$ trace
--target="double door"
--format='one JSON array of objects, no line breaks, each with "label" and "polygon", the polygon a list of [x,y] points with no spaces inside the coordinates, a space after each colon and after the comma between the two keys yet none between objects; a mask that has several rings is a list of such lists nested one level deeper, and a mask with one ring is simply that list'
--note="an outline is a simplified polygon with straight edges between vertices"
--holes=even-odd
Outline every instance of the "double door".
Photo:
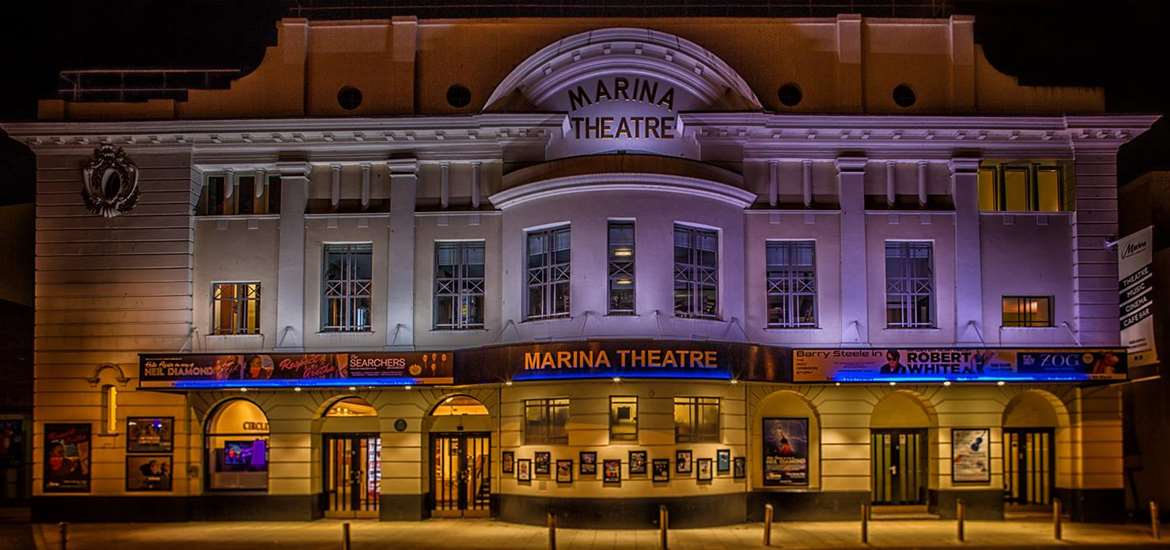
[{"label": "double door", "polygon": [[928,463],[926,430],[916,429],[871,430],[872,468],[872,503],[880,505],[909,505],[926,504],[927,495]]},{"label": "double door", "polygon": [[486,517],[490,515],[491,488],[491,456],[490,433],[432,433],[431,438],[431,485],[430,498],[432,505],[432,517]]},{"label": "double door", "polygon": [[1046,505],[1050,503],[1054,472],[1053,430],[1049,428],[1004,428],[1004,476],[1005,502],[1018,505]]},{"label": "double door", "polygon": [[381,441],[378,434],[363,433],[359,434],[324,434],[323,451],[324,449],[322,507],[326,517],[350,518],[363,517],[377,517],[380,505],[381,473]]}]

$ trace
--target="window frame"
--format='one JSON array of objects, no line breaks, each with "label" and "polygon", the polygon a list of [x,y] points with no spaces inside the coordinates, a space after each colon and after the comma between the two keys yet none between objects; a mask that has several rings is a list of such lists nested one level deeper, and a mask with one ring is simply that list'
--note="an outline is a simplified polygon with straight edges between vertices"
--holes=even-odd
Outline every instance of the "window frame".
[{"label": "window frame", "polygon": [[[1043,295],[1003,295],[1001,298],[1001,327],[1006,328],[1051,328],[1055,326],[1053,296]],[[1022,313],[1027,309],[1021,306],[1032,300],[1043,301],[1046,305],[1046,324],[1038,324],[1030,319],[1032,313]],[[1013,300],[1017,302],[1018,314],[1021,318],[1020,324],[1009,324],[1006,318],[1007,314],[1006,305],[1009,300]]]},{"label": "window frame", "polygon": [[[675,443],[721,443],[722,420],[721,398],[710,396],[674,396],[673,401],[672,416],[674,423]],[[715,406],[715,426],[713,434],[701,434],[697,428],[700,424],[701,415],[699,411],[701,406]],[[680,433],[678,419],[675,409],[680,406],[688,407],[688,420],[692,427],[691,435],[683,437]]]},{"label": "window frame", "polygon": [[[272,191],[274,179],[280,185],[281,176],[264,170],[245,170],[243,171],[212,171],[203,174],[203,188],[200,199],[195,208],[197,216],[259,216],[279,214],[279,191],[276,192],[275,210]],[[209,212],[212,188],[211,182],[213,178],[222,178],[224,190],[230,184],[233,188],[232,196],[222,203],[222,212]],[[240,207],[242,192],[241,179],[252,178],[248,199],[251,203],[251,212],[242,212]],[[261,197],[257,198],[254,193],[257,185],[264,185],[264,191]]]},{"label": "window frame", "polygon": [[[541,444],[568,444],[568,426],[570,415],[570,399],[566,397],[548,398],[525,399],[522,403],[523,414],[522,437],[524,445]],[[535,435],[529,427],[528,412],[530,408],[537,408],[541,410],[542,425],[542,433]],[[554,409],[564,407],[564,425],[559,427],[559,431],[552,429],[554,425],[552,421]]]},{"label": "window frame", "polygon": [[[980,210],[984,212],[1021,213],[1054,213],[1067,212],[1069,209],[1067,204],[1069,172],[1063,164],[1049,161],[1010,161],[980,166],[979,173],[989,171],[993,173],[992,194],[993,210],[985,210],[982,198],[983,189],[979,189],[980,199]],[[1021,210],[1007,209],[1007,176],[1008,172],[1022,172],[1025,177],[1025,208]],[[1056,174],[1055,198],[1056,210],[1042,210],[1045,201],[1041,196],[1040,175],[1045,172],[1050,172]]]},{"label": "window frame", "polygon": [[[812,329],[819,328],[819,294],[817,272],[816,239],[767,239],[765,243],[765,318],[767,328],[782,329]],[[801,266],[790,263],[787,265],[770,263],[770,251],[772,247],[793,247],[788,251],[790,259],[797,246],[807,246],[811,253],[811,266]],[[796,311],[797,297],[812,296],[812,322],[802,322]],[[773,296],[778,296],[785,300],[785,310],[789,319],[773,322],[770,301]],[[773,272],[780,272],[785,274],[782,280],[787,283],[787,291],[783,292],[779,291],[773,292],[774,287],[781,279],[773,280]],[[811,291],[793,291],[793,284],[811,278]],[[811,272],[811,277],[801,277],[801,272]]]},{"label": "window frame", "polygon": [[[885,316],[887,329],[906,330],[936,329],[938,324],[937,285],[935,269],[933,241],[913,240],[885,240],[884,244],[885,276]],[[899,246],[908,254],[914,249],[925,249],[929,252],[926,277],[916,275],[908,260],[916,259],[908,255],[899,258],[907,262],[896,276],[891,274],[889,267],[891,245]],[[929,301],[927,310],[929,318],[925,321],[918,320],[914,299],[924,295],[915,288],[916,280],[924,278],[928,279],[929,291],[926,295]],[[903,321],[896,323],[891,320],[891,298],[895,296],[900,296],[899,308]],[[891,291],[891,284],[895,277],[902,283],[903,288],[910,288],[911,290]]]},{"label": "window frame", "polygon": [[[607,315],[624,316],[637,315],[637,300],[636,255],[637,251],[636,220],[632,219],[609,219],[606,224],[607,248]],[[616,249],[627,246],[627,243],[613,243],[611,232],[617,226],[629,226],[631,237],[628,247],[630,252],[628,259],[615,255]],[[631,309],[617,309],[613,307],[615,290],[628,290],[631,295]],[[618,282],[623,275],[628,276],[630,281],[628,288],[615,288],[621,286]]]},{"label": "window frame", "polygon": [[[486,240],[435,240],[432,285],[432,330],[443,331],[477,330],[485,328],[484,320],[486,303]],[[456,249],[457,260],[454,277],[439,277],[440,259],[440,250],[443,246]],[[439,299],[448,297],[454,300],[455,311],[453,315],[454,323],[439,325]],[[468,267],[475,265],[466,261],[469,249],[479,247],[483,261],[480,265],[483,275],[475,277],[466,275]],[[477,296],[481,299],[478,323],[460,312],[465,300],[469,301]],[[441,292],[439,286],[445,282],[450,282],[450,292]],[[468,285],[475,285],[478,279],[478,293],[468,290]]]},{"label": "window frame", "polygon": [[[522,304],[524,321],[538,321],[542,320],[570,318],[572,303],[571,297],[572,287],[571,277],[572,269],[572,237],[571,224],[560,223],[537,228],[525,229],[524,234],[523,261],[524,285]],[[543,236],[546,241],[546,247],[542,253],[543,263],[536,267],[530,267],[529,262],[533,256],[530,252],[531,239],[535,236]],[[554,249],[556,237],[562,231],[568,236],[568,246],[564,249],[568,254],[567,262],[555,263],[555,255],[563,249]],[[533,314],[530,309],[532,305],[530,294],[534,288],[541,288],[541,305],[539,313]],[[565,294],[568,298],[563,311],[558,310],[556,295],[556,286],[566,285]]]},{"label": "window frame", "polygon": [[[261,327],[262,323],[261,316],[261,299],[262,295],[261,282],[256,280],[217,280],[211,282],[210,295],[210,326],[209,335],[216,336],[241,336],[262,334]],[[222,331],[218,325],[218,320],[216,314],[217,288],[222,285],[233,285],[238,287],[236,296],[233,300],[235,304],[254,302],[256,326],[253,332],[245,327],[241,332],[240,327],[233,327],[231,331]],[[256,295],[254,300],[243,299],[239,298],[238,288],[248,285],[255,285]],[[247,315],[245,310],[234,315],[246,322]]]},{"label": "window frame", "polygon": [[[367,333],[373,331],[374,303],[373,295],[374,269],[373,242],[353,242],[349,243],[323,243],[320,288],[320,333]],[[344,292],[337,296],[329,296],[328,259],[331,251],[339,251],[343,248],[347,258],[344,262],[343,271],[354,272],[351,258],[357,253],[368,251],[370,262],[370,279],[347,278],[345,274],[337,281],[343,285],[354,285],[366,281],[366,294]],[[363,325],[350,324],[336,325],[328,325],[330,299],[339,299],[343,305],[349,304],[348,313],[342,312],[344,318],[356,317],[357,308],[352,305],[363,297],[368,300],[368,315],[367,324]]]},{"label": "window frame", "polygon": [[[609,434],[610,442],[632,442],[637,443],[639,440],[640,430],[638,417],[639,399],[637,395],[609,395]],[[616,437],[614,432],[615,422],[615,404],[621,404],[625,405],[632,404],[633,408],[633,432],[632,436],[628,434],[620,434]],[[614,400],[633,400],[624,402]]]},{"label": "window frame", "polygon": [[[721,320],[721,261],[722,257],[721,250],[722,243],[721,230],[717,228],[674,221],[672,233],[672,289],[675,302],[672,307],[675,317],[691,319]],[[715,264],[713,268],[703,266],[696,256],[703,251],[694,245],[694,237],[708,234],[715,238]],[[677,235],[680,230],[688,234],[687,261],[681,264],[685,270],[691,270],[690,276],[684,271],[680,277],[680,264],[676,258],[678,248]],[[713,287],[715,299],[714,312],[710,314],[703,313],[702,292],[706,287]],[[677,297],[679,284],[686,285],[685,292],[689,295],[687,310],[679,311]],[[701,281],[697,270],[701,270],[713,276],[713,282]]]}]

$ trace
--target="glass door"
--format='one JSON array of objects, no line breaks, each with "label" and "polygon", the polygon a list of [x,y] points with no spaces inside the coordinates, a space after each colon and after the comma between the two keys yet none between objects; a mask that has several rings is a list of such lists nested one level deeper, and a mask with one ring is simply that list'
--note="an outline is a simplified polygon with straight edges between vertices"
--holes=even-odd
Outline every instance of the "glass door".
[{"label": "glass door", "polygon": [[872,468],[872,503],[882,505],[917,505],[926,503],[928,466],[926,430],[914,429],[871,430]]},{"label": "glass door", "polygon": [[323,493],[322,497],[325,516],[338,518],[377,517],[380,505],[381,473],[381,438],[375,434],[324,434]]},{"label": "glass door", "polygon": [[490,515],[491,486],[490,481],[490,434],[484,433],[436,433],[431,435],[431,489],[432,517],[486,517]]},{"label": "glass door", "polygon": [[1050,504],[1054,472],[1053,430],[1049,428],[1020,428],[1012,429],[1004,428],[1004,480],[1005,502],[1022,506]]}]

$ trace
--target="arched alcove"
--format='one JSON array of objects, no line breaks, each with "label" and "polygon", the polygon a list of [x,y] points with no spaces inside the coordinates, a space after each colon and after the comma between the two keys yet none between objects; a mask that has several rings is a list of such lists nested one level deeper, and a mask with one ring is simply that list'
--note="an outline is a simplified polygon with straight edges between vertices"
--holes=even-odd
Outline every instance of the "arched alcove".
[{"label": "arched alcove", "polygon": [[264,491],[268,488],[269,438],[269,425],[267,416],[259,406],[247,399],[235,398],[220,403],[209,416],[205,428],[207,487],[211,490],[247,490]]},{"label": "arched alcove", "polygon": [[[753,488],[768,490],[795,490],[816,489],[821,486],[821,424],[818,410],[802,395],[794,391],[782,390],[769,394],[760,401],[756,409],[750,431],[752,440],[753,455],[747,461],[751,466],[750,478]],[[789,469],[791,474],[795,474],[804,466],[804,483],[800,482],[799,476],[786,476],[782,470]]]},{"label": "arched alcove", "polygon": [[432,407],[428,415],[427,422],[430,432],[473,431],[492,431],[490,411],[484,403],[471,395],[461,394],[444,396]]},{"label": "arched alcove", "polygon": [[319,433],[366,433],[375,434],[381,431],[378,409],[364,398],[356,396],[344,396],[327,403],[321,418]]},{"label": "arched alcove", "polygon": [[870,416],[870,454],[871,500],[876,504],[911,505],[923,505],[927,503],[929,489],[936,486],[938,451],[937,416],[926,400],[914,392],[896,389],[885,394],[874,406]]},{"label": "arched alcove", "polygon": [[1031,388],[1014,395],[1004,407],[1002,423],[1002,469],[1005,500],[1010,505],[1025,507],[1041,507],[1050,504],[1056,487],[1070,487],[1072,459],[1068,411],[1063,402],[1050,392]]}]

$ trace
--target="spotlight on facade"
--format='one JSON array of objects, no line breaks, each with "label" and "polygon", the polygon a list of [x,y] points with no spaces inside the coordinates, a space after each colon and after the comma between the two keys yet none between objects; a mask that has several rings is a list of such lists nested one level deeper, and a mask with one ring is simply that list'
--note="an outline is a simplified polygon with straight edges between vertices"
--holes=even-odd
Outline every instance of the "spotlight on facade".
[{"label": "spotlight on facade", "polygon": [[302,388],[298,387],[294,387],[294,391],[297,392],[301,392],[302,390]]},{"label": "spotlight on facade", "polygon": [[1006,382],[1002,380],[996,382],[997,386],[1004,386]]},{"label": "spotlight on facade", "polygon": [[505,383],[506,386],[512,386],[513,384],[512,380],[507,380]]},{"label": "spotlight on facade", "polygon": [[349,389],[347,390],[352,391],[356,391],[357,388],[355,386],[351,386],[347,388]]},{"label": "spotlight on facade", "polygon": [[834,386],[839,386],[842,384],[839,382],[835,382]]},{"label": "spotlight on facade", "polygon": [[621,378],[619,377],[613,377],[612,381],[616,383],[621,382]]},{"label": "spotlight on facade", "polygon": [[241,393],[246,393],[248,391],[247,388],[241,387],[240,390]]},{"label": "spotlight on facade", "polygon": [[947,386],[947,387],[951,386],[952,382],[948,380],[943,382],[943,386]]},{"label": "spotlight on facade", "polygon": [[730,381],[731,384],[738,384],[738,380],[734,378],[733,377]]},{"label": "spotlight on facade", "polygon": [[412,387],[411,385],[407,385],[403,387],[405,388],[404,389],[408,391],[412,389]]},{"label": "spotlight on facade", "polygon": [[897,382],[895,381],[890,381],[889,384],[891,386],[896,386],[897,384]]}]

